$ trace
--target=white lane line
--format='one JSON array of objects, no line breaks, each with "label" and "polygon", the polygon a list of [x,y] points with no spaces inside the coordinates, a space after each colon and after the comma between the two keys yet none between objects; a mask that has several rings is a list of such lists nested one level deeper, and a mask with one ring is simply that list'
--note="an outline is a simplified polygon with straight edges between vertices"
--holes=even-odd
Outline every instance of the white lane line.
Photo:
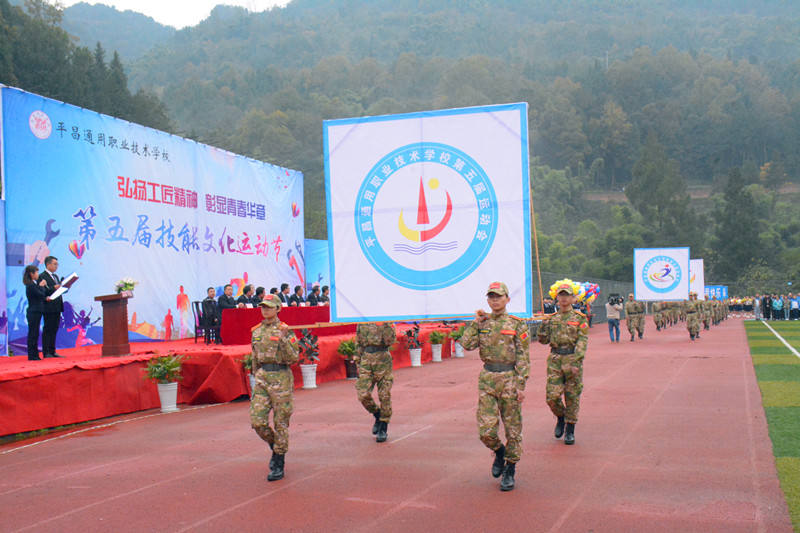
[{"label": "white lane line", "polygon": [[0,455],[4,455],[35,446],[78,435],[82,433],[100,428],[104,428],[113,426],[119,424],[136,421],[152,417],[164,415],[170,415],[193,410],[217,406],[227,404],[209,404],[207,405],[188,407],[182,408],[175,413],[155,413],[128,419],[111,422],[106,424],[96,425],[49,438],[9,449],[4,451],[0,451]]},{"label": "white lane line", "polygon": [[760,321],[796,356],[800,359],[800,353],[792,346],[777,332],[765,321]]}]

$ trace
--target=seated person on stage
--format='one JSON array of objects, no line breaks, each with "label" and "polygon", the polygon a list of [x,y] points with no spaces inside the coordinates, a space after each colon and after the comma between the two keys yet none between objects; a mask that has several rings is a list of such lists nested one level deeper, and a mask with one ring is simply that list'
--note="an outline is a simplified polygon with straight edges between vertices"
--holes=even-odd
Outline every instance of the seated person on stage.
[{"label": "seated person on stage", "polygon": [[243,294],[236,300],[237,304],[237,307],[241,308],[253,306],[252,302],[252,298],[254,294],[254,290],[253,285],[246,285],[243,290]]},{"label": "seated person on stage", "polygon": [[223,290],[224,292],[218,299],[218,306],[221,318],[225,309],[233,309],[237,307],[237,304],[232,295],[233,291],[232,285],[228,284],[225,285]]},{"label": "seated person on stage", "polygon": [[264,299],[265,293],[265,288],[263,287],[257,287],[255,290],[255,294],[251,301],[255,308],[256,307],[257,307],[260,302]]},{"label": "seated person on stage", "polygon": [[308,296],[307,301],[310,306],[316,306],[320,305],[319,300],[320,295],[321,297],[320,290],[320,286],[314,286],[311,292]]},{"label": "seated person on stage", "polygon": [[288,300],[289,306],[301,306],[306,301],[303,297],[303,290],[302,286],[298,285],[294,287],[294,294],[291,295]]},{"label": "seated person on stage", "polygon": [[328,305],[330,301],[329,293],[330,291],[329,286],[325,285],[326,286],[322,286],[321,293],[322,294],[318,297],[318,301],[319,305]]},{"label": "seated person on stage", "polygon": [[201,308],[202,315],[201,324],[204,328],[204,334],[206,345],[213,341],[217,344],[221,343],[219,336],[220,312],[218,304],[215,298],[216,294],[215,288],[209,287],[207,290],[207,297],[202,301]]},{"label": "seated person on stage", "polygon": [[272,287],[269,292],[269,294],[277,296],[279,292],[277,287]]},{"label": "seated person on stage", "polygon": [[288,305],[290,296],[289,291],[289,283],[282,283],[280,287],[280,291],[278,294],[280,301],[284,304]]}]

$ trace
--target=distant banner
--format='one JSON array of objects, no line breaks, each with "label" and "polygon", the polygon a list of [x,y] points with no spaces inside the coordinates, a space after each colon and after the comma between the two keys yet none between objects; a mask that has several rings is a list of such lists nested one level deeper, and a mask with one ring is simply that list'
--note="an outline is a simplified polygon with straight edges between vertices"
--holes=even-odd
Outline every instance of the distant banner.
[{"label": "distant banner", "polygon": [[306,274],[307,290],[309,292],[314,285],[330,287],[331,281],[329,271],[329,260],[328,241],[323,240],[305,239]]},{"label": "distant banner", "polygon": [[666,248],[634,249],[634,292],[636,300],[657,301],[683,300],[688,298],[689,288],[690,257],[688,247],[683,248]]},{"label": "distant banner", "polygon": [[331,274],[334,280],[331,320],[402,320],[473,314],[476,308],[486,308],[486,289],[493,280],[507,283],[511,296],[508,311],[523,316],[532,315],[530,224],[530,192],[528,168],[527,103],[328,121],[323,123]]},{"label": "distant banner", "polygon": [[94,296],[114,293],[119,279],[130,276],[139,282],[129,303],[131,340],[184,338],[192,334],[194,323],[191,302],[205,299],[207,286],[216,288],[218,296],[225,284],[231,283],[238,294],[247,283],[269,287],[283,283],[304,285],[303,174],[269,165],[202,144],[15,89],[2,88],[3,190],[7,204],[7,261],[10,337],[23,342],[26,334],[24,290],[20,282],[25,264],[43,265],[46,255],[57,256],[61,277],[76,271],[80,279],[65,296],[65,308],[58,338],[58,347],[80,346],[102,342],[101,308]]},{"label": "distant banner", "polygon": [[705,295],[704,269],[704,259],[692,259],[690,262],[690,291],[695,292],[699,295]]},{"label": "distant banner", "polygon": [[[7,281],[5,263],[6,259],[4,255],[0,254],[0,356],[5,356],[9,355],[8,348],[9,315],[7,309]],[[0,235],[5,235],[5,202],[0,199]]]},{"label": "distant banner", "polygon": [[721,286],[713,285],[711,286],[705,286],[705,290],[704,294],[711,298],[715,298],[718,300],[723,300],[728,298],[728,286]]}]

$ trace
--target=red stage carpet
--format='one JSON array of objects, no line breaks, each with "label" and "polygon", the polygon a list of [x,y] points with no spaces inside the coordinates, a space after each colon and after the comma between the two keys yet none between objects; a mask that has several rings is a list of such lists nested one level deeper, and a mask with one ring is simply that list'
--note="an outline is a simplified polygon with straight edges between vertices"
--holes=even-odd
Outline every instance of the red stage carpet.
[{"label": "red stage carpet", "polygon": [[[250,350],[250,345],[216,346],[190,340],[138,343],[131,343],[132,355],[123,357],[101,357],[101,345],[58,351],[65,358],[28,361],[25,356],[0,357],[0,436],[66,425],[160,407],[156,385],[143,378],[147,361],[155,355],[173,352],[186,355],[178,391],[178,403],[193,405],[229,402],[243,395],[249,395],[249,380],[240,361]],[[320,358],[317,368],[317,384],[346,378],[343,360],[337,352],[339,342],[353,335],[334,335],[319,338]],[[402,342],[397,342],[393,353],[395,369],[410,366],[409,353]],[[292,366],[296,387],[303,386],[299,365]],[[431,361],[430,344],[424,343],[422,361]],[[426,340],[430,331],[438,327],[433,325],[425,325],[419,337]],[[397,328],[399,339],[407,326],[399,324]],[[450,357],[448,344],[443,347],[443,357]]]}]

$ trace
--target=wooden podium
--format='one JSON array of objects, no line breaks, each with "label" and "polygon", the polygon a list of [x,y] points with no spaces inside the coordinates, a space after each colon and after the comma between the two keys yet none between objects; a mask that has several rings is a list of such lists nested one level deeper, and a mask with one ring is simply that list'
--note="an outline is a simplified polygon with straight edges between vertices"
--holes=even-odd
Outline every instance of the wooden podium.
[{"label": "wooden podium", "polygon": [[128,299],[133,297],[133,291],[124,291],[118,294],[98,296],[93,299],[102,303],[103,317],[103,333],[102,356],[122,356],[131,354],[128,333],[128,322],[127,303]]}]

